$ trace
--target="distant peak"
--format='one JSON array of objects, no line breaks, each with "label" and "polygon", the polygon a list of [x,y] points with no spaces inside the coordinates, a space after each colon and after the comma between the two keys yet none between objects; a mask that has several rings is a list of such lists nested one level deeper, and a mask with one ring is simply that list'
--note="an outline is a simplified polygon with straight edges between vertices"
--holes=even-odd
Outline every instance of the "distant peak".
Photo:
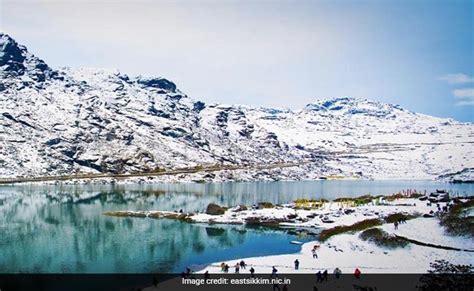
[{"label": "distant peak", "polygon": [[310,111],[315,111],[328,112],[349,115],[364,114],[362,115],[381,117],[394,117],[395,111],[404,111],[399,105],[390,104],[366,99],[349,97],[345,96],[346,97],[341,97],[322,99],[307,105],[303,110]]},{"label": "distant peak", "polygon": [[306,105],[305,109],[312,110],[333,110],[336,108],[334,107],[339,107],[342,105],[349,106],[367,100],[345,96],[343,97],[323,98],[316,101],[312,103]]}]

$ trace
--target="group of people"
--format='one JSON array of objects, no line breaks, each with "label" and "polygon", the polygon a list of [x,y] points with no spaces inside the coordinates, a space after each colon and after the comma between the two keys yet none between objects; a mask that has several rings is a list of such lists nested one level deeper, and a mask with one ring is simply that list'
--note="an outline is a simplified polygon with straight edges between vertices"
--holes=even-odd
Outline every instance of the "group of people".
[{"label": "group of people", "polygon": [[192,275],[193,274],[191,269],[188,266],[185,270],[185,271],[182,272],[181,275],[182,278],[190,278]]},{"label": "group of people", "polygon": [[229,265],[223,262],[222,262],[220,266],[221,266],[221,271],[225,273],[228,273],[230,268]]},{"label": "group of people", "polygon": [[324,281],[328,281],[328,271],[326,270],[323,271],[325,272],[318,271],[316,274],[317,278],[317,282],[320,283]]},{"label": "group of people", "polygon": [[[326,270],[322,271],[324,272],[318,271],[316,274],[318,283],[322,283],[324,281],[328,281],[328,271]],[[334,275],[336,279],[339,279],[341,277],[342,273],[342,271],[337,267],[336,267],[333,272]],[[358,268],[356,268],[354,272],[354,276],[356,279],[360,279],[361,273],[360,269]]]},{"label": "group of people", "polygon": [[[236,274],[240,273],[241,268],[242,269],[245,270],[247,265],[244,260],[241,260],[241,261],[235,264],[234,269]],[[221,266],[221,271],[225,273],[228,273],[230,268],[229,265],[223,262],[222,262],[220,266]],[[253,267],[250,268],[250,272],[253,276],[255,271]]]},{"label": "group of people", "polygon": [[[328,271],[324,270],[323,272],[319,271],[316,274],[317,278],[317,282],[322,282],[328,280]],[[245,270],[247,266],[244,260],[242,260],[235,264],[235,274],[239,274],[241,269]],[[221,265],[221,271],[225,273],[229,273],[229,265],[223,262],[222,261]],[[333,272],[336,279],[339,279],[342,274],[342,270],[336,267]],[[272,270],[271,277],[274,278],[278,277],[278,271],[275,266],[272,266]],[[361,275],[361,272],[359,268],[356,268],[354,272],[354,278],[359,279]],[[300,262],[297,258],[296,260],[295,258],[294,265],[295,270],[299,270]],[[313,252],[313,258],[317,258],[316,250],[320,247],[317,245],[315,245],[312,250]],[[249,270],[252,278],[255,276],[255,270],[252,266]],[[186,276],[190,274],[190,270],[191,269],[187,268]]]},{"label": "group of people", "polygon": [[[236,274],[240,273],[240,270],[243,269],[245,270],[247,266],[247,264],[243,260],[235,264],[235,272]],[[229,265],[224,262],[222,262],[220,266],[221,266],[221,272],[228,273],[230,268]],[[277,272],[278,274],[278,271],[275,266],[272,266],[272,278],[277,277],[278,277]],[[250,267],[249,271],[251,275],[251,277],[254,277],[255,275],[255,269],[252,267]],[[190,272],[189,268],[187,268],[187,272]]]},{"label": "group of people", "polygon": [[[322,271],[324,272],[319,271],[316,274],[317,278],[317,282],[321,282],[329,280],[328,279],[328,271],[326,270]],[[333,272],[333,273],[337,280],[338,279],[339,279],[342,273],[342,271],[337,267],[336,267]],[[356,268],[354,272],[354,276],[358,279],[360,278],[361,273],[360,269]],[[299,268],[300,263],[298,259],[297,258],[294,262],[295,270],[298,270]],[[273,266],[273,270],[272,275],[273,275],[276,269]]]}]

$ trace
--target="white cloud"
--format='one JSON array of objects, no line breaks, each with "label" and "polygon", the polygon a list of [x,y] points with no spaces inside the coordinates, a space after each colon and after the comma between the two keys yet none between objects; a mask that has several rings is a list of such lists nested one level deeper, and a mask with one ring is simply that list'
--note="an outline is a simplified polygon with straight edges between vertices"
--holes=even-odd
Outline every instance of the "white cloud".
[{"label": "white cloud", "polygon": [[466,97],[470,98],[474,98],[474,88],[467,88],[463,89],[457,89],[453,91],[453,95],[456,97],[464,98]]},{"label": "white cloud", "polygon": [[474,88],[466,88],[462,89],[457,89],[453,91],[453,94],[456,100],[456,105],[461,106],[473,106],[474,104]]},{"label": "white cloud", "polygon": [[439,78],[439,79],[447,82],[451,84],[458,84],[469,83],[474,82],[474,77],[472,77],[466,74],[462,73],[457,73],[455,74],[448,74]]}]

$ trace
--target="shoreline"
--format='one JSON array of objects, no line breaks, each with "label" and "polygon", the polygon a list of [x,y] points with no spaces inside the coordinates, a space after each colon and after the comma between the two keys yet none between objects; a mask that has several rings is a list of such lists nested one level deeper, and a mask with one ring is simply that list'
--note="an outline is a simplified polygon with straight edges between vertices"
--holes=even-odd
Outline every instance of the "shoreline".
[{"label": "shoreline", "polygon": [[[357,267],[365,274],[415,274],[426,273],[430,268],[430,263],[443,259],[455,264],[470,265],[474,260],[474,253],[466,251],[447,250],[410,244],[406,247],[395,249],[383,248],[366,241],[360,239],[360,232],[346,233],[335,236],[322,243],[317,240],[311,241],[303,244],[300,251],[295,253],[266,256],[246,257],[218,262],[214,262],[194,271],[200,274],[207,272],[214,274],[222,273],[220,263],[227,263],[230,267],[229,273],[235,273],[235,264],[243,260],[247,265],[246,270],[240,270],[240,273],[249,273],[249,268],[253,267],[258,274],[270,274],[274,265],[280,273],[289,274],[302,274],[322,272],[326,270],[331,274],[335,268],[341,269],[344,274],[352,274]],[[466,237],[450,237],[460,246],[470,243],[470,239]],[[399,229],[402,233],[404,228],[409,228],[411,223],[419,224],[419,222],[430,218],[417,218],[410,221]],[[313,258],[311,251],[314,245],[320,245],[317,252],[318,258]],[[390,231],[394,227],[390,224],[384,224],[380,228]],[[295,270],[294,263],[295,259],[299,259],[299,269]],[[433,227],[433,220],[428,227]],[[426,228],[426,221],[422,223]],[[423,230],[417,228],[417,232]],[[393,229],[392,233],[397,232]]]},{"label": "shoreline", "polygon": [[34,177],[10,177],[0,178],[0,184],[36,183],[47,182],[56,183],[62,181],[70,182],[71,181],[95,181],[98,179],[108,179],[114,181],[125,181],[130,178],[168,176],[183,174],[206,173],[224,171],[228,170],[232,171],[239,170],[255,170],[279,168],[295,167],[310,163],[312,161],[304,161],[299,163],[280,163],[264,165],[240,166],[233,165],[211,166],[204,167],[200,166],[185,168],[172,169],[166,170],[135,173],[122,173],[118,174],[110,173],[87,173],[71,175],[36,176]]},{"label": "shoreline", "polygon": [[17,186],[113,186],[142,185],[146,185],[150,186],[164,184],[175,184],[173,185],[188,184],[204,185],[211,184],[238,183],[253,183],[290,182],[325,182],[323,181],[331,182],[364,181],[387,182],[429,182],[438,183],[441,185],[473,185],[474,181],[458,181],[454,182],[432,178],[430,179],[415,178],[411,179],[407,178],[366,178],[324,179],[305,179],[245,179],[223,180],[217,180],[203,181],[197,180],[191,177],[181,178],[174,178],[171,174],[171,178],[164,176],[156,176],[149,180],[147,176],[143,176],[123,179],[124,178],[102,178],[86,179],[64,180],[52,180],[40,181],[18,182],[12,183],[0,181],[0,186],[8,186],[12,187]]},{"label": "shoreline", "polygon": [[[0,185],[20,185],[31,184],[54,185],[60,184],[71,185],[90,185],[115,184],[119,185],[134,184],[177,183],[195,183],[200,184],[234,182],[287,181],[352,181],[363,180],[386,181],[430,181],[453,184],[474,184],[474,168],[468,168],[454,173],[439,175],[414,175],[410,176],[370,175],[355,174],[350,172],[344,173],[323,172],[308,174],[311,170],[304,167],[310,167],[317,162],[311,161],[297,162],[288,162],[258,165],[219,165],[199,166],[171,169],[162,169],[154,171],[131,173],[82,173],[70,175],[35,176],[22,176],[0,177]],[[465,176],[459,177],[464,172],[468,172]]]},{"label": "shoreline", "polygon": [[[401,213],[415,216],[428,215],[432,216],[441,210],[436,204],[442,208],[447,206],[450,201],[445,201],[448,193],[444,191],[440,193],[424,194],[414,193],[373,196],[367,195],[351,198],[339,198],[332,201],[304,199],[300,199],[291,203],[274,205],[268,202],[260,202],[253,205],[239,205],[232,207],[223,207],[213,203],[209,204],[205,212],[193,212],[150,210],[141,211],[137,210],[107,211],[102,214],[114,217],[131,217],[176,219],[192,223],[215,224],[232,224],[266,226],[282,228],[322,230],[341,226],[345,226],[372,219],[382,220],[391,215]],[[462,200],[469,199],[473,196],[460,198]]]},{"label": "shoreline", "polygon": [[[474,247],[468,234],[461,236],[446,235],[444,226],[440,226],[440,217],[449,213],[448,209],[461,205],[471,213],[473,197],[451,199],[447,192],[439,191],[429,194],[410,193],[385,196],[364,196],[356,198],[340,198],[330,202],[316,201],[302,199],[286,205],[273,205],[262,203],[248,207],[243,205],[225,209],[217,205],[208,206],[207,213],[179,213],[168,211],[125,211],[103,214],[114,216],[178,219],[185,222],[209,224],[234,224],[267,226],[299,230],[308,230],[319,237],[302,245],[300,251],[292,254],[250,257],[211,263],[202,268],[194,270],[199,273],[221,273],[221,263],[230,265],[230,273],[234,273],[234,266],[242,260],[250,267],[242,271],[247,273],[251,266],[259,273],[271,273],[273,265],[282,273],[313,273],[327,271],[331,273],[336,268],[340,268],[343,273],[350,273],[358,267],[363,273],[426,273],[433,261],[444,259],[457,264],[470,264],[474,259]],[[364,238],[364,234],[376,231],[382,234],[385,240],[377,244],[377,237]],[[316,259],[312,257],[312,251],[314,245],[319,245]],[[297,271],[293,263],[296,259],[301,263]]]},{"label": "shoreline", "polygon": [[[462,203],[472,205],[472,196],[466,198],[446,199],[447,192],[426,194],[426,196],[412,193],[404,197],[399,195],[368,197],[359,205],[355,204],[361,197],[338,201],[325,202],[319,207],[298,207],[298,201],[291,204],[262,207],[255,205],[251,208],[241,206],[225,209],[215,208],[224,213],[215,215],[204,213],[183,213],[156,211],[126,211],[105,214],[115,216],[135,216],[149,218],[170,218],[192,223],[215,224],[235,224],[268,226],[288,229],[313,231],[315,235],[341,228],[348,228],[341,233],[336,232],[323,239],[315,240],[302,244],[301,250],[297,253],[243,258],[211,263],[201,269],[193,270],[199,273],[207,272],[214,273],[221,273],[221,263],[227,263],[231,269],[230,273],[234,273],[234,266],[242,260],[255,269],[257,273],[270,273],[273,265],[283,273],[315,272],[327,270],[331,273],[337,267],[347,274],[357,268],[366,273],[426,273],[431,263],[438,259],[445,259],[456,264],[471,264],[474,260],[474,245],[471,237],[447,235],[444,228],[440,223],[438,216],[447,213],[446,209],[454,207],[455,203]],[[396,240],[401,246],[387,247],[362,238],[361,233],[371,229],[376,229],[385,234],[389,241]],[[311,250],[315,244],[321,245],[317,251],[318,259],[312,259]],[[352,226],[366,223],[368,220],[377,222],[360,229]],[[300,261],[300,269],[295,271],[293,263],[296,258]],[[474,206],[468,206],[467,212],[470,217]],[[396,229],[393,222],[394,218],[397,223]],[[299,203],[314,203],[309,201]]]}]

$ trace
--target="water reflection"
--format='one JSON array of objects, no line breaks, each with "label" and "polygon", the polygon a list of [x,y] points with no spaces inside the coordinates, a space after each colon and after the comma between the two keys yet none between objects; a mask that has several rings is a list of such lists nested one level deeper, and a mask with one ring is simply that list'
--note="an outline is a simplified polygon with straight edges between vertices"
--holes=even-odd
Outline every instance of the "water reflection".
[{"label": "water reflection", "polygon": [[357,196],[368,193],[376,194],[391,193],[404,189],[426,189],[447,188],[454,193],[472,194],[472,185],[449,185],[430,182],[393,182],[377,183],[372,181],[344,183],[320,182],[227,183],[217,184],[175,184],[108,186],[0,186],[0,272],[108,272],[115,273],[136,272],[141,273],[182,271],[184,267],[246,256],[265,255],[296,252],[300,247],[290,244],[290,240],[308,240],[285,232],[258,228],[248,228],[237,226],[191,224],[172,220],[109,217],[101,214],[106,211],[133,209],[138,210],[155,209],[168,210],[203,211],[210,202],[223,205],[252,204],[262,201],[269,201],[273,203],[286,203],[301,197],[334,199],[339,196]]}]

